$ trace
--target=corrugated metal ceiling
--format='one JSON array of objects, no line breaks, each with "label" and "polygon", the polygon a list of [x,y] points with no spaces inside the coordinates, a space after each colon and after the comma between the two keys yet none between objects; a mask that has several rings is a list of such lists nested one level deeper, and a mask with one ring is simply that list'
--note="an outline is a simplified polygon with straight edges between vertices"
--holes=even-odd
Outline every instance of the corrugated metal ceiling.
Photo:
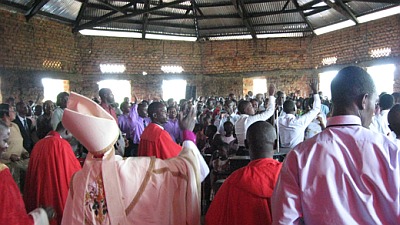
[{"label": "corrugated metal ceiling", "polygon": [[198,40],[212,40],[216,37],[227,36],[250,35],[255,39],[257,35],[268,34],[284,34],[288,36],[302,36],[313,35],[313,30],[351,19],[357,23],[357,17],[374,12],[400,5],[400,1],[396,0],[275,0],[131,0],[7,0],[1,0],[0,6],[8,9],[11,7],[23,12],[28,19],[39,14],[56,19],[69,24],[74,32],[84,29],[100,28],[107,30],[141,32],[145,38],[146,34],[159,34],[189,36],[194,37]]}]

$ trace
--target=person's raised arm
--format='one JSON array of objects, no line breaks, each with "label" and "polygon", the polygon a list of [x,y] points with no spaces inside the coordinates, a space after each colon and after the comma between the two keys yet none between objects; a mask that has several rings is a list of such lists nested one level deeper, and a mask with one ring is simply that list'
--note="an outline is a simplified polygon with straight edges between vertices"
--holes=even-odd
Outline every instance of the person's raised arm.
[{"label": "person's raised arm", "polygon": [[246,123],[250,125],[251,124],[257,121],[266,120],[273,116],[275,111],[275,99],[274,95],[275,95],[276,88],[274,84],[270,84],[269,89],[268,87],[269,101],[266,110],[260,114],[256,114],[248,118]]},{"label": "person's raised arm", "polygon": [[195,107],[191,107],[188,113],[185,116],[183,111],[179,111],[179,124],[180,128],[183,132],[183,147],[189,147],[193,152],[197,159],[200,166],[200,181],[203,181],[209,173],[209,169],[203,157],[198,149],[196,145],[196,137],[193,131],[196,121],[196,112]]}]

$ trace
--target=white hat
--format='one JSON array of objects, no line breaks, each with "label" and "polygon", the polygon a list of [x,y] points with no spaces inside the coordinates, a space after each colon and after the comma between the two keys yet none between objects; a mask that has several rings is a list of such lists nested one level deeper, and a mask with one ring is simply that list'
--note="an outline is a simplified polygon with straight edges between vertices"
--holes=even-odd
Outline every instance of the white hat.
[{"label": "white hat", "polygon": [[119,133],[119,128],[113,117],[98,104],[90,99],[86,97],[73,92],[71,92],[68,102],[63,114],[62,122],[65,128],[70,131],[77,140],[86,147],[88,151],[94,155],[102,155],[108,150],[113,148],[114,143],[117,141]]}]

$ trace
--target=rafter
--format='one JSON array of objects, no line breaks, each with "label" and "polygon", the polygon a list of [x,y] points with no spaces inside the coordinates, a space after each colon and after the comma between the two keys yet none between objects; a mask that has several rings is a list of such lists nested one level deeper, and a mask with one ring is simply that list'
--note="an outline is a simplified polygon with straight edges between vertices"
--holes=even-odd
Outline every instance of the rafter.
[{"label": "rafter", "polygon": [[[386,3],[400,5],[399,1],[397,0],[379,0],[379,3]],[[374,0],[353,0],[351,1],[366,2],[371,2],[375,3],[378,1]]]},{"label": "rafter", "polygon": [[122,9],[118,7],[114,6],[107,2],[103,0],[95,0],[98,2],[102,5],[103,5],[110,9],[121,13],[126,15],[128,13],[126,12]]},{"label": "rafter", "polygon": [[299,13],[303,19],[306,24],[307,22],[308,27],[310,28],[313,33],[314,33],[314,29],[312,25],[305,15],[303,11],[301,10],[297,0],[292,0],[292,1],[296,8],[297,9],[299,10]]},{"label": "rafter", "polygon": [[77,27],[79,24],[82,18],[88,2],[88,0],[84,0],[84,1],[81,6],[77,17],[74,24],[74,27]]},{"label": "rafter", "polygon": [[177,4],[187,1],[188,0],[177,0],[172,2],[166,3],[164,3],[155,7],[153,7],[147,10],[137,10],[136,12],[125,15],[115,17],[111,18],[106,18],[95,22],[91,21],[82,25],[77,28],[79,30],[84,29],[91,28],[95,26],[100,26],[107,23],[111,22],[115,22],[124,19],[137,16],[142,14],[147,13],[171,6]]},{"label": "rafter", "polygon": [[235,8],[247,29],[250,33],[253,39],[255,39],[257,38],[256,33],[252,26],[251,22],[248,17],[247,12],[247,11],[244,4],[242,0],[232,0],[232,4],[233,4]]},{"label": "rafter", "polygon": [[197,16],[198,18],[197,14],[197,10],[195,0],[191,0],[192,9],[194,17],[194,21],[193,19],[194,23],[195,31],[197,40],[199,40],[199,30]]},{"label": "rafter", "polygon": [[359,23],[357,18],[354,14],[352,10],[341,0],[336,0],[336,4],[338,4],[341,8],[347,12],[347,13],[356,24],[358,24]]},{"label": "rafter", "polygon": [[34,4],[32,6],[25,15],[26,20],[29,21],[43,6],[49,2],[49,0],[35,0]]},{"label": "rafter", "polygon": [[[145,39],[146,32],[148,24],[149,13],[144,13],[143,16],[143,21],[142,34],[142,38]],[[150,7],[150,0],[146,0],[144,7],[145,10],[148,10]]]},{"label": "rafter", "polygon": [[[91,23],[95,24],[96,23],[110,17],[115,14],[119,12],[117,11],[113,11],[106,14],[95,19],[91,19],[90,22],[89,22],[85,24]],[[125,10],[132,6],[136,4],[136,1],[132,1],[132,2],[125,5],[121,7],[121,9]],[[79,24],[75,24],[77,25],[73,28],[73,31],[74,33],[82,29],[79,28]]]},{"label": "rafter", "polygon": [[357,24],[359,23],[358,20],[351,11],[348,11],[344,9],[337,3],[337,1],[334,3],[333,3],[329,0],[323,0],[327,5],[341,14],[347,18],[353,21]]}]

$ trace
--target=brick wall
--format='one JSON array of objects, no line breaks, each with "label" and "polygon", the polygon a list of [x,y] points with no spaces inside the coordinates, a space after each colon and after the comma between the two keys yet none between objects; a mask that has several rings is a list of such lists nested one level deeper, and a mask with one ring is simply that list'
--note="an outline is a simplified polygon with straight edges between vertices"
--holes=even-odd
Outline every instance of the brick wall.
[{"label": "brick wall", "polygon": [[[267,83],[275,83],[278,89],[290,93],[298,90],[305,95],[309,92],[307,81],[317,77],[318,72],[347,65],[355,64],[366,66],[381,62],[395,63],[400,68],[400,16],[398,15],[319,36],[296,38],[204,42],[184,42],[84,36],[71,33],[71,27],[36,15],[27,23],[23,14],[0,10],[0,60],[1,92],[3,97],[13,96],[24,99],[34,99],[37,94],[44,94],[40,79],[46,77],[69,79],[71,91],[75,91],[90,97],[96,96],[98,91],[97,82],[104,79],[124,79],[131,80],[132,92],[140,96],[159,96],[162,92],[162,79],[185,78],[189,85],[197,85],[197,95],[226,95],[231,92],[237,95],[244,92],[243,79],[262,76],[267,78]],[[123,75],[102,75],[99,67],[100,63],[124,63],[127,69]],[[383,59],[370,59],[369,50],[380,47],[392,47],[391,57]],[[183,75],[165,75],[160,69],[161,65],[180,64],[185,70]],[[323,58],[337,56],[337,66],[328,67],[321,64]],[[400,91],[400,70],[398,68],[394,87],[396,91]],[[54,63],[44,68],[44,61]],[[142,76],[143,71],[147,72],[148,76]]]}]

